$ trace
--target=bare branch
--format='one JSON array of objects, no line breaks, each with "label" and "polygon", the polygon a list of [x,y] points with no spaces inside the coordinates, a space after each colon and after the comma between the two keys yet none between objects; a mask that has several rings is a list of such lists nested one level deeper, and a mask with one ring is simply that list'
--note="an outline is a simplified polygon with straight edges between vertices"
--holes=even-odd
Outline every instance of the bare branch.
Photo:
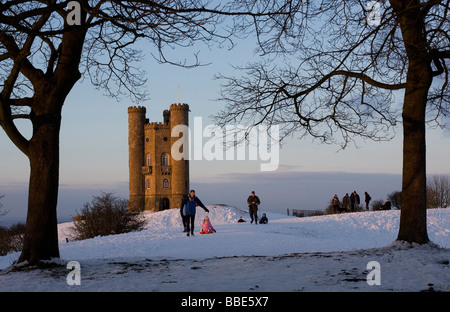
[{"label": "bare branch", "polygon": [[[292,23],[263,25],[261,19],[254,20],[256,30],[261,35],[257,39],[264,56],[261,61],[242,67],[235,67],[243,72],[243,77],[239,78],[219,75],[218,79],[225,80],[219,100],[228,105],[214,117],[218,123],[246,120],[248,122],[284,125],[285,134],[297,132],[302,136],[307,134],[326,142],[339,143],[344,147],[355,137],[383,140],[392,138],[392,130],[398,122],[400,105],[394,102],[394,94],[407,88],[407,71],[409,65],[402,31],[398,16],[386,0],[381,3],[378,24],[369,26],[367,19],[368,13],[365,1],[343,1],[332,0],[325,2],[301,2],[291,17]],[[428,55],[424,56],[434,68],[433,75],[437,77],[445,74],[443,82],[435,83],[441,87],[430,94],[430,111],[437,109],[442,118],[449,110],[446,58],[450,49],[449,25],[447,16],[450,0],[412,4],[402,8],[404,1],[397,1],[395,9],[410,13],[419,9],[427,26],[423,33],[428,39]],[[248,5],[253,1],[243,1],[243,6]],[[276,28],[268,32],[269,27]]]},{"label": "bare branch", "polygon": [[30,120],[31,119],[30,114],[14,114],[16,115],[12,115],[12,119],[14,120],[17,119],[26,119]]}]

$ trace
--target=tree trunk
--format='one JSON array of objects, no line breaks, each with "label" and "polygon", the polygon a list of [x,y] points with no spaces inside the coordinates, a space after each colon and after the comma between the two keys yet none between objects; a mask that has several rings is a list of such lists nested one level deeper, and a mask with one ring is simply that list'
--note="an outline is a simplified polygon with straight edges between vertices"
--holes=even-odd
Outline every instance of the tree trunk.
[{"label": "tree trunk", "polygon": [[415,0],[403,1],[391,0],[392,7],[397,15],[403,38],[408,61],[408,67],[402,117],[403,117],[403,132],[404,136],[403,155],[402,198],[399,233],[397,239],[413,243],[423,244],[429,242],[427,231],[426,204],[426,133],[425,129],[426,117],[426,109],[428,92],[432,82],[433,74],[431,67],[431,58],[428,51],[426,35],[424,33],[425,26],[419,1]]},{"label": "tree trunk", "polygon": [[[33,125],[33,137],[29,140],[28,155],[31,170],[29,188],[28,208],[23,250],[18,262],[27,261],[31,264],[37,263],[41,260],[46,260],[59,257],[57,221],[57,206],[59,183],[59,145],[62,108],[66,98],[73,86],[80,78],[79,66],[87,28],[81,27],[76,27],[64,33],[59,49],[58,63],[55,68],[49,67],[46,74],[42,76],[40,81],[35,81],[33,84],[35,91],[32,104],[31,121]],[[83,24],[86,17],[85,10],[81,10],[81,20]]]},{"label": "tree trunk", "polygon": [[426,135],[425,126],[425,116],[426,98],[429,86],[412,87],[407,88],[405,94],[405,100],[403,110],[403,135],[404,133],[403,158],[402,195],[400,222],[399,232],[397,240],[400,240],[422,244],[429,242],[427,231],[426,206],[426,146],[425,139]]},{"label": "tree trunk", "polygon": [[41,260],[47,260],[52,258],[59,257],[58,237],[57,228],[57,207],[59,176],[59,139],[61,119],[61,109],[59,108],[54,112],[32,117],[33,127],[33,136],[30,141],[29,146],[30,176],[27,218],[23,249],[18,262],[28,261],[31,265],[37,263]]}]

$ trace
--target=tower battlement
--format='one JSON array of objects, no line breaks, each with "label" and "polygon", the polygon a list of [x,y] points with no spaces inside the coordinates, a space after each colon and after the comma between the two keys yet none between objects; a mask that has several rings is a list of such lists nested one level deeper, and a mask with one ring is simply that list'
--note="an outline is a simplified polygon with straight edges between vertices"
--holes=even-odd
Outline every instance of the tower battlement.
[{"label": "tower battlement", "polygon": [[156,130],[163,129],[170,129],[170,125],[166,124],[165,124],[162,122],[149,122],[144,125],[145,129],[152,129]]},{"label": "tower battlement", "polygon": [[128,113],[146,113],[146,108],[142,106],[132,106],[128,107]]},{"label": "tower battlement", "polygon": [[170,105],[170,111],[175,110],[185,110],[189,111],[189,105],[184,103],[183,104],[177,103],[175,103]]}]

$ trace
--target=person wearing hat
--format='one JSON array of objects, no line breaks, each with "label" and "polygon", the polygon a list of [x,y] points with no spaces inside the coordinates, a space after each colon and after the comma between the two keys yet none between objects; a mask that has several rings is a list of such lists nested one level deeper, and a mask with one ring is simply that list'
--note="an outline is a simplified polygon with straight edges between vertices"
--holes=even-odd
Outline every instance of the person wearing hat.
[{"label": "person wearing hat", "polygon": [[210,212],[200,200],[199,198],[195,196],[195,190],[191,190],[189,194],[186,196],[184,196],[181,204],[181,208],[179,209],[183,210],[184,208],[184,214],[187,218],[186,222],[187,232],[187,236],[194,235],[194,224],[196,211],[196,207],[197,205],[203,208],[205,212]]},{"label": "person wearing hat", "polygon": [[268,223],[268,219],[266,215],[266,213],[263,213],[261,218],[260,219],[259,223],[262,224],[266,224]]},{"label": "person wearing hat", "polygon": [[255,191],[252,191],[251,195],[249,196],[247,201],[249,209],[249,214],[251,219],[251,223],[252,223],[254,219],[255,223],[256,225],[257,223],[257,217],[258,205],[260,204],[260,200],[258,196],[255,195]]}]

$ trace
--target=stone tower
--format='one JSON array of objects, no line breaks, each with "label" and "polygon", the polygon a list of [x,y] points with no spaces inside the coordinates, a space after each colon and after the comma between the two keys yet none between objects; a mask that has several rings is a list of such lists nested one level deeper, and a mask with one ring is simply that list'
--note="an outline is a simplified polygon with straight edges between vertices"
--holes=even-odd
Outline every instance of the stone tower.
[{"label": "stone tower", "polygon": [[174,160],[171,153],[172,144],[180,138],[171,136],[172,129],[177,125],[188,125],[189,106],[185,104],[172,104],[169,110],[163,111],[163,122],[149,122],[145,115],[145,108],[131,106],[128,110],[129,118],[129,164],[130,206],[134,205],[140,209],[156,211],[180,207],[182,196],[189,192],[189,159]]},{"label": "stone tower", "polygon": [[[174,177],[172,181],[172,202],[171,207],[180,207],[181,201],[183,195],[189,193],[189,160],[185,159],[180,160],[176,161],[171,156],[172,166],[172,171]],[[189,126],[188,121],[189,106],[186,104],[174,104],[170,106],[170,123],[171,129],[177,125],[184,125]],[[171,146],[180,138],[178,137],[171,137]],[[186,146],[182,148],[189,148]]]},{"label": "stone tower", "polygon": [[129,155],[129,209],[133,209],[142,210],[144,207],[144,177],[142,174],[142,167],[144,164],[144,126],[146,122],[146,118],[145,117],[146,111],[145,107],[128,107],[128,133]]}]

